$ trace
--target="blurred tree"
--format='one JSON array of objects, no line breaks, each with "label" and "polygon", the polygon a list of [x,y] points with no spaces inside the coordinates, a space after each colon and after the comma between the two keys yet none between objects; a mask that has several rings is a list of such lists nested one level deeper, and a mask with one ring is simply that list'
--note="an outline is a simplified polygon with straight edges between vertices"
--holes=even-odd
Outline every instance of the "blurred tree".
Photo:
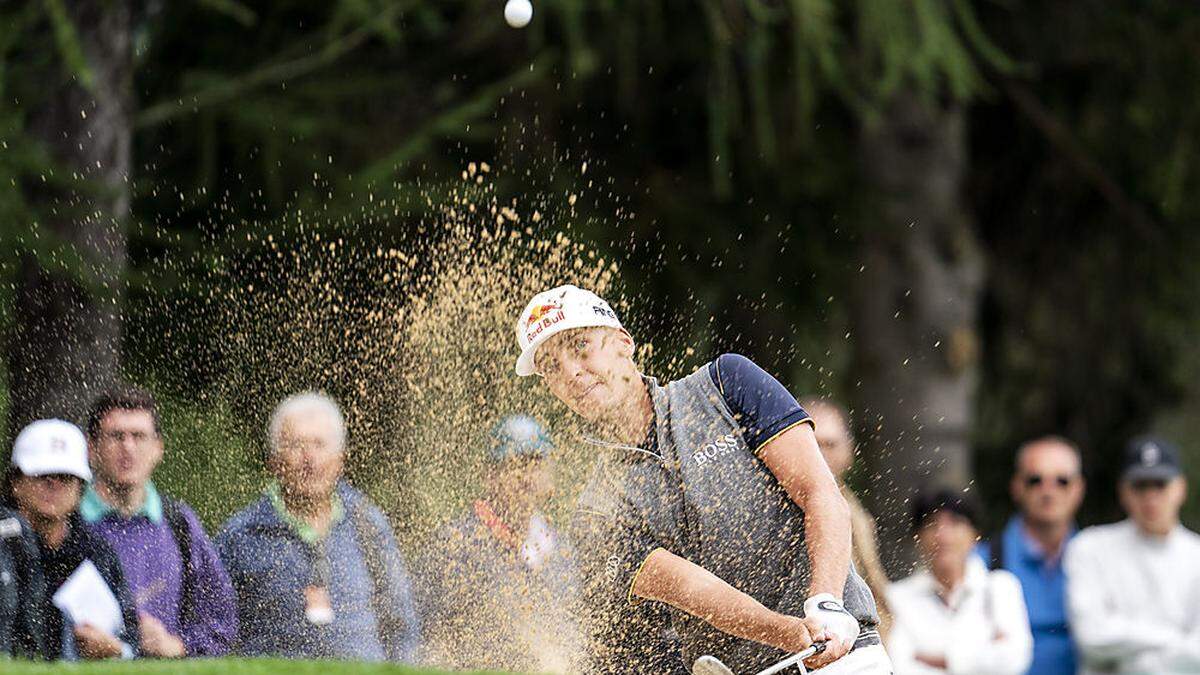
[{"label": "blurred tree", "polygon": [[52,0],[5,8],[4,35],[5,84],[7,115],[5,137],[10,181],[25,198],[9,195],[9,214],[10,265],[15,265],[12,323],[8,338],[8,365],[10,394],[9,427],[14,430],[36,418],[54,416],[79,421],[94,390],[118,378],[120,362],[121,300],[126,257],[124,230],[130,207],[129,185],[131,133],[133,8],[126,2]]},{"label": "blurred tree", "polygon": [[[1081,445],[1090,482],[1082,519],[1087,524],[1121,517],[1113,495],[1121,450],[1128,438],[1158,427],[1159,419],[1188,400],[1196,401],[1199,354],[1195,348],[1200,322],[1195,289],[1200,288],[1200,269],[1193,262],[1200,253],[1200,203],[1182,196],[1200,193],[1200,58],[1200,15],[1196,6],[1170,2],[1110,3],[1091,1],[1064,5],[986,6],[986,22],[1002,46],[1024,64],[1019,73],[994,79],[1002,95],[976,106],[971,142],[983,159],[974,166],[971,193],[991,267],[980,325],[984,341],[983,386],[976,432],[980,483],[997,523],[1008,503],[1005,484],[1016,445],[1034,435],[1061,432]],[[1196,459],[1199,438],[1175,438]],[[1190,500],[1193,527],[1200,516],[1200,502]],[[1193,482],[1200,477],[1200,467],[1192,461]]]},{"label": "blurred tree", "polygon": [[855,333],[854,395],[871,468],[877,477],[869,492],[877,512],[888,514],[880,529],[885,559],[893,562],[893,572],[902,571],[909,552],[905,545],[907,499],[919,489],[939,484],[963,487],[972,479],[971,456],[979,351],[976,322],[984,279],[984,258],[967,205],[964,185],[968,164],[964,114],[961,104],[935,105],[910,94],[900,95],[883,119],[864,128],[861,149],[864,171],[878,199],[873,222],[862,235],[861,266],[849,307]]},{"label": "blurred tree", "polygon": [[[438,207],[451,202],[464,163],[496,159],[496,193],[547,216],[538,227],[570,229],[622,259],[630,322],[644,340],[655,342],[648,367],[667,375],[728,349],[746,352],[804,392],[829,392],[855,404],[869,465],[859,476],[886,522],[903,523],[909,489],[930,480],[964,481],[977,469],[993,502],[1005,502],[998,478],[1013,444],[1027,433],[1060,429],[1083,440],[1102,471],[1122,435],[1149,422],[1156,408],[1178,399],[1196,314],[1191,301],[1195,178],[1197,10],[1177,3],[1080,3],[1053,7],[960,0],[830,2],[826,0],[704,0],[700,2],[544,0],[524,31],[505,27],[498,1],[341,0],[333,1],[149,3],[131,24],[134,90],[132,191],[125,343],[128,372],[188,401],[202,400],[231,368],[211,307],[246,283],[286,283],[284,251],[321,233],[365,250],[437,234],[423,227]],[[4,242],[101,294],[83,254],[46,234],[68,188],[97,197],[52,164],[47,136],[29,133],[47,74],[73,73],[85,52],[50,1],[4,6],[0,168],[14,184],[50,186],[1,197]],[[263,386],[228,414],[256,423],[283,382],[345,378],[352,354],[333,350],[277,365],[297,372],[244,372]],[[336,291],[367,297],[366,273],[348,272]],[[970,467],[966,434],[973,430],[984,460]],[[249,245],[271,235],[278,247]],[[1097,517],[1112,503],[1092,502]]]}]

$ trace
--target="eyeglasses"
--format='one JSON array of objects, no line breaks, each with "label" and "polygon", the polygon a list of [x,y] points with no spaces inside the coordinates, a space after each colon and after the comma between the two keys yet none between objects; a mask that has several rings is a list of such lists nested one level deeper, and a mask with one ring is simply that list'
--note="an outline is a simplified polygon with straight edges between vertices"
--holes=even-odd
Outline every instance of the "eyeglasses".
[{"label": "eyeglasses", "polygon": [[140,445],[147,441],[152,436],[144,431],[137,431],[129,432],[122,430],[112,430],[110,431],[103,431],[100,435],[103,440],[113,443],[120,444],[124,442],[126,438],[131,439],[135,444]]},{"label": "eyeglasses", "polygon": [[1044,483],[1048,483],[1062,489],[1069,487],[1075,481],[1075,476],[1071,475],[1059,475],[1051,477],[1045,476],[1038,474],[1030,474],[1025,476],[1024,483],[1027,488],[1034,488],[1040,486]]}]

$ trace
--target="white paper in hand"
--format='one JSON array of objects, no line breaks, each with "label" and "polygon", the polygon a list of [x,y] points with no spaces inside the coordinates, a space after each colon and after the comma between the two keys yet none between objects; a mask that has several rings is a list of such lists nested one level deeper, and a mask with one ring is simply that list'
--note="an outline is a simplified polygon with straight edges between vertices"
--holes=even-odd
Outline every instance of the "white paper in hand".
[{"label": "white paper in hand", "polygon": [[120,636],[124,626],[121,609],[115,596],[91,560],[84,560],[55,593],[52,598],[53,604],[64,612],[76,625],[87,624],[114,636]]}]

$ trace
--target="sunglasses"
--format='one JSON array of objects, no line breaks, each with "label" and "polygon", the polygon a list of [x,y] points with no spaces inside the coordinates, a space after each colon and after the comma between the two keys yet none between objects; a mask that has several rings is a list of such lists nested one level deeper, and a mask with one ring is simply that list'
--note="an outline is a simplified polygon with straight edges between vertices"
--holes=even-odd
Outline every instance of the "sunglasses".
[{"label": "sunglasses", "polygon": [[1049,483],[1056,486],[1061,489],[1069,487],[1074,482],[1075,476],[1071,475],[1059,475],[1051,477],[1043,476],[1039,474],[1031,474],[1024,477],[1024,483],[1027,488],[1034,488],[1040,486],[1044,483]]},{"label": "sunglasses", "polygon": [[1162,480],[1150,479],[1148,480],[1136,480],[1131,483],[1131,487],[1135,492],[1158,491],[1165,489],[1168,481]]}]

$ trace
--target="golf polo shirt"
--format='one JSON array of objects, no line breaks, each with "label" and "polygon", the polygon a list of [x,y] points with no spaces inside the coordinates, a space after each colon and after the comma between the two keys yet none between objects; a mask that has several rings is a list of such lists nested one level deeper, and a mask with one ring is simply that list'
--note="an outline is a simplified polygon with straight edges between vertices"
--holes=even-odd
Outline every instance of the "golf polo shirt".
[{"label": "golf polo shirt", "polygon": [[[645,380],[656,413],[648,438],[640,448],[593,440],[608,450],[601,457],[603,473],[614,479],[588,486],[580,508],[606,515],[612,522],[611,546],[604,572],[607,591],[633,603],[632,586],[651,552],[661,547],[708,570],[772,610],[801,617],[812,574],[804,534],[804,515],[758,456],[758,450],[788,429],[811,420],[784,387],[745,357],[729,354],[684,378],[661,387],[652,377]],[[671,622],[680,639],[685,664],[702,654],[712,654],[736,671],[754,670],[785,655],[777,649],[720,632],[702,620],[672,609]],[[856,645],[879,644],[875,604],[865,583],[851,567],[843,593],[844,606],[858,621],[863,631]]]}]

